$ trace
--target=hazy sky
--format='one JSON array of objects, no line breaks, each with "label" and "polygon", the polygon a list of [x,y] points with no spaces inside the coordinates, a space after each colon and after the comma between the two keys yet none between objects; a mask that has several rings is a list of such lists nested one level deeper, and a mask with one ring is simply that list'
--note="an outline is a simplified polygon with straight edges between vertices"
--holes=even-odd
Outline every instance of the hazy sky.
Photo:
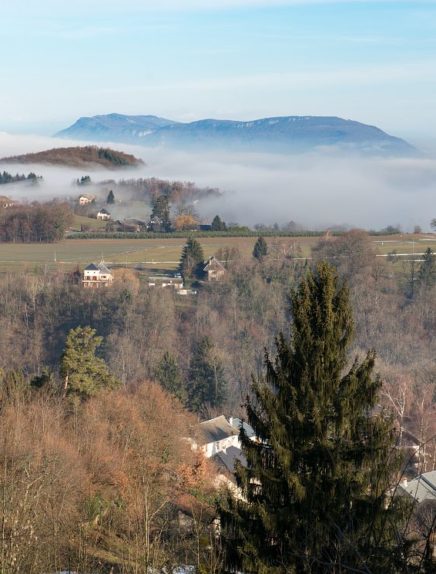
[{"label": "hazy sky", "polygon": [[0,4],[0,52],[2,56],[0,102],[0,130],[49,133],[70,124],[79,116],[111,112],[160,115],[180,120],[214,117],[240,119],[279,115],[335,115],[374,124],[396,135],[418,141],[434,135],[436,119],[436,0],[415,1],[243,0],[79,0],[68,2],[56,0],[3,0]]}]

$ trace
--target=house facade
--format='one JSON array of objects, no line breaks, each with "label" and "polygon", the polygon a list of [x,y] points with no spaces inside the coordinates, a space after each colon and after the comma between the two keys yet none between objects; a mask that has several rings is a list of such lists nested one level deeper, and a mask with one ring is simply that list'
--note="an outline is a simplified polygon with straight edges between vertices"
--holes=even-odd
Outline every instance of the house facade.
[{"label": "house facade", "polygon": [[225,275],[226,271],[224,267],[214,256],[210,256],[208,260],[204,268],[203,267],[203,271],[207,276],[207,281],[218,281],[222,279]]},{"label": "house facade", "polygon": [[112,273],[105,264],[102,262],[97,265],[93,263],[87,266],[84,270],[82,282],[84,288],[96,288],[107,287],[111,285],[114,278]]},{"label": "house facade", "polygon": [[105,209],[101,209],[97,214],[97,219],[100,220],[107,221],[111,219],[111,214]]},{"label": "house facade", "polygon": [[95,197],[94,195],[88,194],[83,194],[79,196],[78,201],[80,206],[88,205],[94,202],[96,198]]}]

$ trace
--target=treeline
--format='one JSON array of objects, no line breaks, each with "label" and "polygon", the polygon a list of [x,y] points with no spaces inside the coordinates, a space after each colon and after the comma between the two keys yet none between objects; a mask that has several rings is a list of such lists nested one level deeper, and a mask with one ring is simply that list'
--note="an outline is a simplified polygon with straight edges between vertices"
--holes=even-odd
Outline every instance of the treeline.
[{"label": "treeline", "polygon": [[7,242],[28,243],[33,242],[54,242],[63,239],[66,231],[73,221],[73,214],[71,209],[67,203],[55,201],[44,203],[21,204],[1,211],[0,216],[0,242]]},{"label": "treeline", "polygon": [[24,181],[28,181],[34,183],[38,181],[42,180],[42,176],[37,176],[35,173],[31,172],[27,175],[22,174],[18,174],[13,175],[5,171],[2,172],[4,173],[0,173],[0,185],[5,184],[19,182]]},{"label": "treeline", "polygon": [[136,179],[127,179],[103,181],[100,185],[109,186],[113,189],[115,194],[120,194],[123,198],[125,194],[133,198],[146,200],[151,204],[152,200],[162,195],[168,198],[171,203],[181,203],[185,202],[192,203],[193,200],[211,197],[217,197],[222,194],[217,188],[201,188],[192,182],[186,182],[162,180],[157,178],[138,178]]}]

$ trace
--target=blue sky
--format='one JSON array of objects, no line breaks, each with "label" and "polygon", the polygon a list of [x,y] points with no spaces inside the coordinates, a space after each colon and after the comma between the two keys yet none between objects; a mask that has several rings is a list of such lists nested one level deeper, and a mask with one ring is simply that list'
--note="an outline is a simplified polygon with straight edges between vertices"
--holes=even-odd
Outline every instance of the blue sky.
[{"label": "blue sky", "polygon": [[2,56],[0,100],[0,130],[49,133],[72,123],[77,117],[102,113],[154,114],[181,120],[211,117],[242,119],[280,115],[335,115],[374,124],[396,135],[417,140],[434,137],[436,120],[436,1],[281,0],[123,0],[77,0],[70,2],[55,0],[16,0],[1,8],[0,52]]}]

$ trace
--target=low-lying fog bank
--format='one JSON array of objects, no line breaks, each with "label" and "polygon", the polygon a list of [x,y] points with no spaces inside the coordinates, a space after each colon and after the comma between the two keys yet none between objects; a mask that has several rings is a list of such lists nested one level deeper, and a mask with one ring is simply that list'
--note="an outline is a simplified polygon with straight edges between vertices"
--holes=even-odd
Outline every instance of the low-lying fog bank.
[{"label": "low-lying fog bank", "polygon": [[[28,200],[77,195],[77,189],[72,188],[71,182],[87,173],[95,180],[148,177],[195,182],[200,187],[217,187],[225,193],[220,197],[201,202],[195,206],[202,217],[209,218],[219,213],[225,221],[251,225],[261,222],[267,224],[277,223],[283,224],[293,220],[308,227],[322,227],[330,225],[345,224],[367,228],[377,228],[400,224],[404,230],[411,230],[416,224],[428,231],[430,221],[434,216],[434,201],[436,194],[436,158],[389,159],[340,157],[331,152],[313,153],[294,156],[249,153],[245,154],[208,153],[198,154],[162,149],[150,149],[108,142],[100,145],[131,153],[145,161],[146,165],[139,168],[114,171],[98,170],[85,172],[77,169],[30,165],[1,165],[0,169],[15,173],[27,173],[33,171],[44,177],[44,184],[35,188],[17,184],[1,186],[0,194]],[[0,134],[0,157],[60,147],[90,144],[49,138]]]}]

